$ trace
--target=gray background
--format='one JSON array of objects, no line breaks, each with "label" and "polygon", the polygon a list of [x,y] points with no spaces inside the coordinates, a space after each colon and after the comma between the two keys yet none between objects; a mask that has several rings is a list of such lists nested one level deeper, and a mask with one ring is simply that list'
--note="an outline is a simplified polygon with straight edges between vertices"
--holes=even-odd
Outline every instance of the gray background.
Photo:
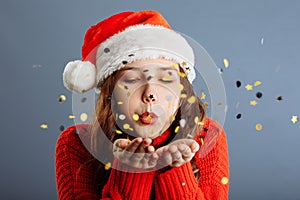
[{"label": "gray background", "polygon": [[[300,162],[299,158],[300,146],[300,123],[292,124],[291,119],[292,115],[300,116],[299,75],[300,30],[299,26],[300,12],[300,1],[257,0],[251,1],[230,0],[224,1],[204,1],[200,0],[178,1],[171,0],[133,1],[116,0],[112,1],[81,1],[67,0],[63,1],[19,0],[0,1],[0,43],[1,71],[0,76],[1,98],[0,181],[0,199],[57,199],[55,184],[54,161],[55,144],[60,132],[59,125],[69,126],[74,122],[67,117],[72,113],[71,94],[63,87],[61,76],[64,65],[70,60],[80,59],[83,36],[88,27],[117,12],[129,10],[155,9],[162,13],[174,29],[184,33],[198,41],[208,52],[218,67],[223,69],[222,75],[227,94],[228,110],[224,128],[227,133],[231,169],[230,192],[229,196],[231,200],[274,199],[300,199]],[[263,83],[251,91],[245,89],[246,84],[253,84],[257,79]],[[68,99],[63,103],[57,103],[60,94],[65,94]],[[262,123],[263,131],[256,131],[255,123]],[[230,62],[229,68],[224,67],[223,58],[228,58]],[[44,122],[50,127],[46,131],[39,127]],[[254,97],[257,91],[264,93],[261,99]],[[234,83],[239,79],[243,85],[238,89]],[[258,104],[254,107],[248,104],[252,100],[257,100]],[[284,98],[281,102],[275,99],[280,95]],[[242,114],[242,119],[235,119],[238,113]]]}]

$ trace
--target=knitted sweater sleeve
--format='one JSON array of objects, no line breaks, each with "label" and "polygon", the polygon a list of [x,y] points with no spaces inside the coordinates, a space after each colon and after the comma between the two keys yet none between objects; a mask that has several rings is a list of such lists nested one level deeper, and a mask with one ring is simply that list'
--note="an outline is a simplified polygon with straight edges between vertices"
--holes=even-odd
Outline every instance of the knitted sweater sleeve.
[{"label": "knitted sweater sleeve", "polygon": [[67,129],[62,133],[58,139],[56,146],[55,160],[56,170],[56,183],[58,194],[59,200],[79,200],[83,199],[90,200],[99,200],[100,198],[98,193],[95,188],[95,180],[94,173],[97,167],[90,161],[94,160],[92,156],[84,147],[77,133],[75,125]]},{"label": "knitted sweater sleeve", "polygon": [[86,149],[82,143],[77,133],[77,129],[85,129],[85,126],[72,126],[64,131],[60,136],[57,142],[56,149],[55,163],[56,165],[56,177],[58,196],[60,200],[124,200],[128,199],[132,200],[139,199],[149,199],[153,180],[155,172],[137,172],[136,170],[122,164],[116,159],[115,160],[108,180],[104,187],[99,189],[102,191],[97,191],[95,185],[97,184],[95,174],[97,167],[97,163],[90,161],[96,161],[93,157]]},{"label": "knitted sweater sleeve", "polygon": [[191,165],[189,162],[179,167],[175,167],[158,174],[155,179],[155,199],[160,199],[169,200],[173,199],[204,200],[228,200],[228,184],[227,180],[229,179],[228,156],[226,138],[224,131],[217,123],[209,119],[208,118],[201,132],[197,134],[195,140],[201,145],[200,150],[195,154],[196,165],[200,172],[200,180],[197,181],[193,173]]}]

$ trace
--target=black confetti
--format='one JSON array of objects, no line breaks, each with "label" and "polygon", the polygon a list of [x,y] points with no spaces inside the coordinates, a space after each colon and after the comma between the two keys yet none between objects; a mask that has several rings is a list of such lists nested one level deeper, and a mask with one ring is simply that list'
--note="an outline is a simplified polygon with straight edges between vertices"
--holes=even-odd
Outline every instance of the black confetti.
[{"label": "black confetti", "polygon": [[278,96],[277,99],[278,101],[282,101],[283,100],[282,96]]},{"label": "black confetti", "polygon": [[128,55],[128,57],[133,57],[134,55],[135,54],[132,54]]},{"label": "black confetti", "polygon": [[241,86],[241,82],[240,81],[236,81],[236,86],[239,88]]},{"label": "black confetti", "polygon": [[240,119],[242,115],[241,114],[240,112],[239,114],[237,114],[236,118],[239,119]]},{"label": "black confetti", "polygon": [[85,97],[84,96],[81,100],[82,103],[86,102],[87,98]]},{"label": "black confetti", "polygon": [[110,49],[109,48],[105,48],[104,51],[105,53],[109,53],[110,51]]},{"label": "black confetti", "polygon": [[62,124],[59,128],[60,131],[64,131],[64,126]]},{"label": "black confetti", "polygon": [[257,92],[256,95],[257,98],[261,98],[263,94],[261,92]]},{"label": "black confetti", "polygon": [[126,65],[128,62],[126,61],[122,61],[122,64]]}]

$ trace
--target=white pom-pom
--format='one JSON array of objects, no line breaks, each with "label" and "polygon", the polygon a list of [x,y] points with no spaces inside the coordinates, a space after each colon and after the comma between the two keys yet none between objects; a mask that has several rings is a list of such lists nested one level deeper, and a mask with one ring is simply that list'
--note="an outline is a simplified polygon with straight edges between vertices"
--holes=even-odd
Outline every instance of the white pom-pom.
[{"label": "white pom-pom", "polygon": [[78,92],[79,93],[83,93],[95,87],[96,81],[96,68],[91,62],[87,61],[75,60],[77,61],[72,61],[67,64],[64,70],[63,75],[63,80],[65,87],[72,91]]}]

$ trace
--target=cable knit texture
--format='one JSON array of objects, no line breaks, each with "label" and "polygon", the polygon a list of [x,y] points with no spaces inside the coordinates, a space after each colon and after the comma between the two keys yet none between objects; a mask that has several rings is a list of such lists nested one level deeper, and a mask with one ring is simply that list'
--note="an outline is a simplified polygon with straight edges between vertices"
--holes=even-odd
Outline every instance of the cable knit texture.
[{"label": "cable knit texture", "polygon": [[[55,163],[56,161],[56,178],[58,195],[60,200],[141,200],[156,199],[171,200],[175,199],[196,200],[224,200],[228,199],[229,171],[227,146],[225,133],[222,128],[214,121],[207,118],[201,131],[195,136],[195,140],[200,144],[200,150],[195,154],[196,165],[200,172],[200,178],[199,182],[195,177],[190,162],[179,167],[175,167],[165,171],[161,171],[141,172],[135,173],[135,169],[121,163],[115,159],[107,181],[102,188],[96,189],[95,185],[98,184],[102,177],[95,178],[95,172],[98,166],[93,162],[94,158],[84,147],[77,133],[75,126],[71,126],[62,133],[57,141]],[[87,125],[79,125],[77,129],[87,130]],[[126,168],[126,170],[116,170],[121,168]]]}]

